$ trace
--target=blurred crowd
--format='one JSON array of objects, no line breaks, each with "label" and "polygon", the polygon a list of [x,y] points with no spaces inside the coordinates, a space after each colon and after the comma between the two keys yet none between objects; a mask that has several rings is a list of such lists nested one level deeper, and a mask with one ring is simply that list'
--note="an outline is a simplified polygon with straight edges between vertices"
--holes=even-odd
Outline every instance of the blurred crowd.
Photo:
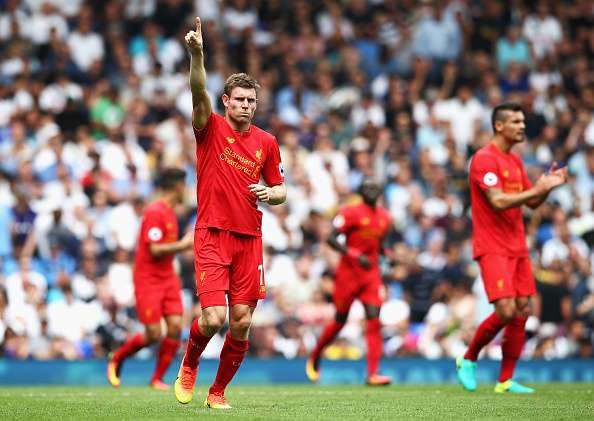
[{"label": "blurred crowd", "polygon": [[[492,310],[485,298],[477,266],[470,257],[471,218],[467,180],[468,159],[492,136],[490,114],[493,106],[505,100],[519,101],[525,109],[527,141],[515,149],[522,157],[533,180],[555,161],[570,168],[570,183],[553,193],[540,209],[524,212],[537,290],[524,353],[525,358],[594,357],[594,252],[594,6],[591,1],[387,0],[0,0],[0,340],[4,358],[74,359],[104,356],[141,327],[135,316],[132,264],[140,215],[154,194],[152,177],[161,167],[174,165],[188,169],[187,206],[177,209],[181,228],[192,229],[195,212],[195,146],[190,123],[191,97],[187,82],[189,63],[183,39],[198,14],[203,22],[208,91],[218,113],[224,78],[236,71],[247,71],[261,82],[255,124],[275,134],[280,144],[288,189],[287,204],[262,208],[268,298],[258,305],[250,338],[250,354],[259,357],[304,357],[310,351],[325,322],[333,317],[331,298],[337,255],[326,243],[337,208],[358,199],[354,193],[365,176],[375,176],[385,185],[383,203],[393,216],[394,228],[386,243],[392,258],[382,263],[387,298],[382,313],[385,356],[455,357],[462,353],[478,322]],[[363,311],[356,303],[338,341],[326,351],[329,358],[358,358],[365,353]],[[186,328],[200,310],[195,294],[192,251],[175,259],[184,290]],[[205,356],[218,357],[222,335],[209,343]],[[484,353],[497,359],[501,352],[497,340]]]}]

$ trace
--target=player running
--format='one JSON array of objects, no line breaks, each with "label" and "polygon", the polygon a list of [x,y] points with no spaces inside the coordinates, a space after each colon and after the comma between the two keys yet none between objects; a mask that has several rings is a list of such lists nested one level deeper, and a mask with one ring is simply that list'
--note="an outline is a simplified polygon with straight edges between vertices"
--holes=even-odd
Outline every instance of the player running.
[{"label": "player running", "polygon": [[[391,224],[389,212],[377,204],[381,191],[380,186],[371,179],[364,179],[359,192],[363,200],[360,204],[343,207],[333,221],[335,229],[327,243],[342,254],[336,273],[333,299],[336,309],[335,320],[326,326],[306,364],[306,376],[314,383],[320,379],[320,360],[324,348],[333,341],[346,323],[350,308],[354,300],[358,299],[364,304],[366,318],[367,358],[367,385],[387,385],[391,383],[391,378],[378,373],[382,349],[381,327],[379,318],[380,310],[384,297],[384,289],[379,267],[379,259],[383,240],[389,231]],[[337,238],[342,234],[346,236],[346,245],[341,244]]]},{"label": "player running", "polygon": [[471,160],[469,175],[471,198],[473,233],[473,258],[478,261],[484,285],[489,301],[494,304],[495,310],[478,328],[464,356],[456,360],[458,380],[468,392],[476,390],[475,368],[479,352],[487,344],[504,328],[502,347],[503,356],[498,382],[495,387],[496,393],[533,393],[534,389],[522,385],[513,380],[514,368],[523,348],[525,336],[525,323],[530,311],[530,297],[537,293],[526,244],[521,206],[526,205],[534,209],[544,202],[550,192],[567,181],[567,168],[557,169],[555,163],[550,171],[542,175],[533,187],[527,176],[520,157],[510,152],[513,146],[524,141],[525,119],[521,107],[513,102],[496,106],[492,114],[492,123],[495,134],[491,142],[476,153]]},{"label": "player running", "polygon": [[109,359],[107,367],[107,379],[112,386],[120,387],[120,374],[123,361],[143,348],[159,341],[162,337],[161,326],[161,318],[165,319],[167,329],[166,334],[161,343],[157,358],[157,363],[150,384],[153,389],[166,390],[170,387],[163,382],[163,377],[175,355],[179,346],[183,311],[180,281],[174,271],[173,260],[175,254],[192,246],[194,232],[189,232],[178,242],[178,222],[173,207],[183,202],[185,190],[185,171],[177,168],[169,168],[162,171],[157,181],[160,192],[160,197],[145,208],[138,238],[137,252],[134,267],[134,278],[136,306],[138,318],[145,326],[145,332],[136,334],[125,342]]},{"label": "player running", "polygon": [[[257,82],[245,73],[233,74],[226,81],[222,97],[225,113],[224,117],[213,113],[206,89],[206,79],[200,18],[196,17],[196,29],[188,32],[185,38],[187,48],[191,56],[190,83],[193,105],[192,121],[197,145],[197,184],[198,212],[194,244],[197,292],[202,309],[202,315],[192,323],[188,344],[174,387],[176,399],[183,404],[192,400],[200,356],[211,338],[224,325],[229,306],[229,327],[221,353],[218,371],[204,403],[208,407],[218,409],[231,408],[223,392],[241,365],[248,348],[248,335],[252,314],[259,300],[265,297],[261,233],[261,213],[257,207],[257,200],[273,205],[285,202],[286,192],[279,148],[274,136],[251,124],[257,105]],[[267,185],[258,184],[261,176]]]}]

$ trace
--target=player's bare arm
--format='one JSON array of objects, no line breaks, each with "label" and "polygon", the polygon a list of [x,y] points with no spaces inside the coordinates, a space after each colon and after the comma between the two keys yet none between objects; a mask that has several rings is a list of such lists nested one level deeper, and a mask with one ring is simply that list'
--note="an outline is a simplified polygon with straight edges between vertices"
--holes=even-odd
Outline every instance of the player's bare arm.
[{"label": "player's bare arm", "polygon": [[347,255],[354,259],[358,261],[359,265],[365,269],[371,268],[371,263],[368,257],[364,254],[356,250],[348,248],[341,239],[342,234],[337,230],[333,230],[333,231],[328,238],[327,243],[331,247],[343,255]]},{"label": "player's bare arm", "polygon": [[287,192],[286,187],[284,183],[270,187],[259,184],[253,184],[248,186],[249,190],[254,193],[259,201],[267,203],[271,205],[276,205],[284,203],[286,199]]},{"label": "player's bare arm", "polygon": [[185,37],[186,47],[191,56],[189,82],[191,90],[193,107],[192,122],[195,129],[201,129],[205,126],[212,111],[210,100],[207,93],[206,86],[206,71],[204,65],[204,60],[203,41],[201,29],[201,22],[199,17],[195,17],[195,29],[188,32]]},{"label": "player's bare arm", "polygon": [[149,247],[150,248],[150,252],[153,257],[160,257],[168,255],[177,253],[183,251],[192,247],[194,242],[194,231],[192,230],[185,234],[183,238],[178,241],[169,243],[151,243]]},{"label": "player's bare arm", "polygon": [[502,190],[497,188],[491,188],[486,191],[486,197],[493,208],[499,211],[524,205],[538,206],[543,202],[551,191],[563,184],[567,181],[567,168],[560,168],[541,176],[532,188],[519,193],[506,193]]}]

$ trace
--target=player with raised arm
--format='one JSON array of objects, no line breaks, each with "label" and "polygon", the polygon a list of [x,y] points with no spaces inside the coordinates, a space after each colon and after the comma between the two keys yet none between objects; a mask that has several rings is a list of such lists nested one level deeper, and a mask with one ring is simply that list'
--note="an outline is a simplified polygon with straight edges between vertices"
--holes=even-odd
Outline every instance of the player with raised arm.
[{"label": "player with raised arm", "polygon": [[[197,187],[198,209],[194,244],[197,292],[202,310],[201,316],[192,323],[187,347],[174,387],[176,399],[183,404],[192,400],[200,356],[209,341],[223,326],[229,310],[229,327],[221,353],[218,371],[204,403],[208,407],[218,409],[230,408],[224,393],[243,360],[248,348],[248,336],[252,315],[259,299],[264,298],[266,293],[262,261],[261,221],[262,215],[257,206],[258,201],[274,205],[284,203],[286,196],[279,146],[274,136],[251,124],[256,109],[258,83],[246,73],[233,74],[226,79],[222,99],[225,110],[224,116],[213,113],[206,89],[206,77],[200,18],[196,17],[194,30],[188,32],[185,38],[187,48],[191,56],[190,75],[189,79],[193,105],[192,121],[197,145]],[[266,185],[258,184],[262,177]]]},{"label": "player with raised arm", "polygon": [[[379,266],[379,261],[383,241],[391,226],[391,221],[388,211],[377,204],[381,191],[379,184],[368,177],[362,183],[359,191],[363,203],[343,207],[333,221],[335,229],[327,241],[329,245],[343,255],[336,270],[333,299],[336,309],[335,320],[326,326],[306,364],[306,376],[314,383],[320,379],[320,360],[324,348],[334,340],[345,324],[353,301],[358,298],[364,306],[366,318],[367,358],[367,385],[387,385],[391,383],[390,377],[379,374],[379,364],[382,353],[382,340],[379,316],[385,293]],[[346,237],[345,245],[338,240],[341,234]]]},{"label": "player with raised arm", "polygon": [[526,205],[534,209],[544,202],[551,191],[567,181],[567,168],[557,169],[555,162],[549,171],[541,176],[533,186],[527,176],[521,158],[511,152],[512,146],[525,140],[525,119],[520,104],[506,103],[495,107],[492,114],[492,125],[495,133],[491,142],[472,157],[469,173],[472,213],[473,235],[473,256],[479,265],[484,285],[489,301],[494,304],[495,310],[478,328],[464,356],[456,360],[458,378],[465,390],[476,391],[475,367],[479,353],[503,328],[502,359],[499,379],[494,392],[531,393],[535,391],[512,380],[515,366],[524,345],[526,320],[530,312],[530,297],[536,293],[536,289],[527,248],[521,206]]},{"label": "player with raised arm", "polygon": [[160,318],[164,318],[167,329],[166,336],[162,339],[157,358],[157,364],[150,383],[152,388],[162,390],[170,389],[163,381],[163,377],[179,347],[183,311],[180,280],[174,272],[173,259],[176,253],[193,247],[193,232],[188,232],[182,239],[178,241],[178,223],[173,207],[183,202],[185,193],[185,171],[177,168],[167,168],[162,171],[156,180],[160,193],[158,199],[148,205],[144,211],[138,239],[133,278],[134,282],[137,314],[139,319],[145,326],[145,332],[136,334],[125,342],[109,359],[107,369],[107,379],[112,386],[120,387],[120,373],[123,361],[143,348],[159,341],[162,336]]}]

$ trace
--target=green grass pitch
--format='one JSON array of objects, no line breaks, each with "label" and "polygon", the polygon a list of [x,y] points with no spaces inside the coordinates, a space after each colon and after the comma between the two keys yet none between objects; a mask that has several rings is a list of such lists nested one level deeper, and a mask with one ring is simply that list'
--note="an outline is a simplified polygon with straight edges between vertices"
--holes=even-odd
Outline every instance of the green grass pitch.
[{"label": "green grass pitch", "polygon": [[380,388],[370,388],[363,386],[321,386],[299,385],[255,386],[230,386],[227,395],[234,408],[228,411],[214,411],[202,407],[205,387],[188,406],[177,403],[172,392],[157,392],[144,387],[123,387],[119,390],[103,387],[0,387],[0,420],[51,420],[55,421],[74,420],[172,420],[204,417],[252,420],[306,419],[325,420],[394,420],[409,419],[470,420],[474,419],[563,420],[594,420],[594,384],[536,384],[537,393],[533,395],[495,395],[489,385],[480,386],[476,393],[468,393],[453,385],[432,385],[420,386],[396,385]]}]

